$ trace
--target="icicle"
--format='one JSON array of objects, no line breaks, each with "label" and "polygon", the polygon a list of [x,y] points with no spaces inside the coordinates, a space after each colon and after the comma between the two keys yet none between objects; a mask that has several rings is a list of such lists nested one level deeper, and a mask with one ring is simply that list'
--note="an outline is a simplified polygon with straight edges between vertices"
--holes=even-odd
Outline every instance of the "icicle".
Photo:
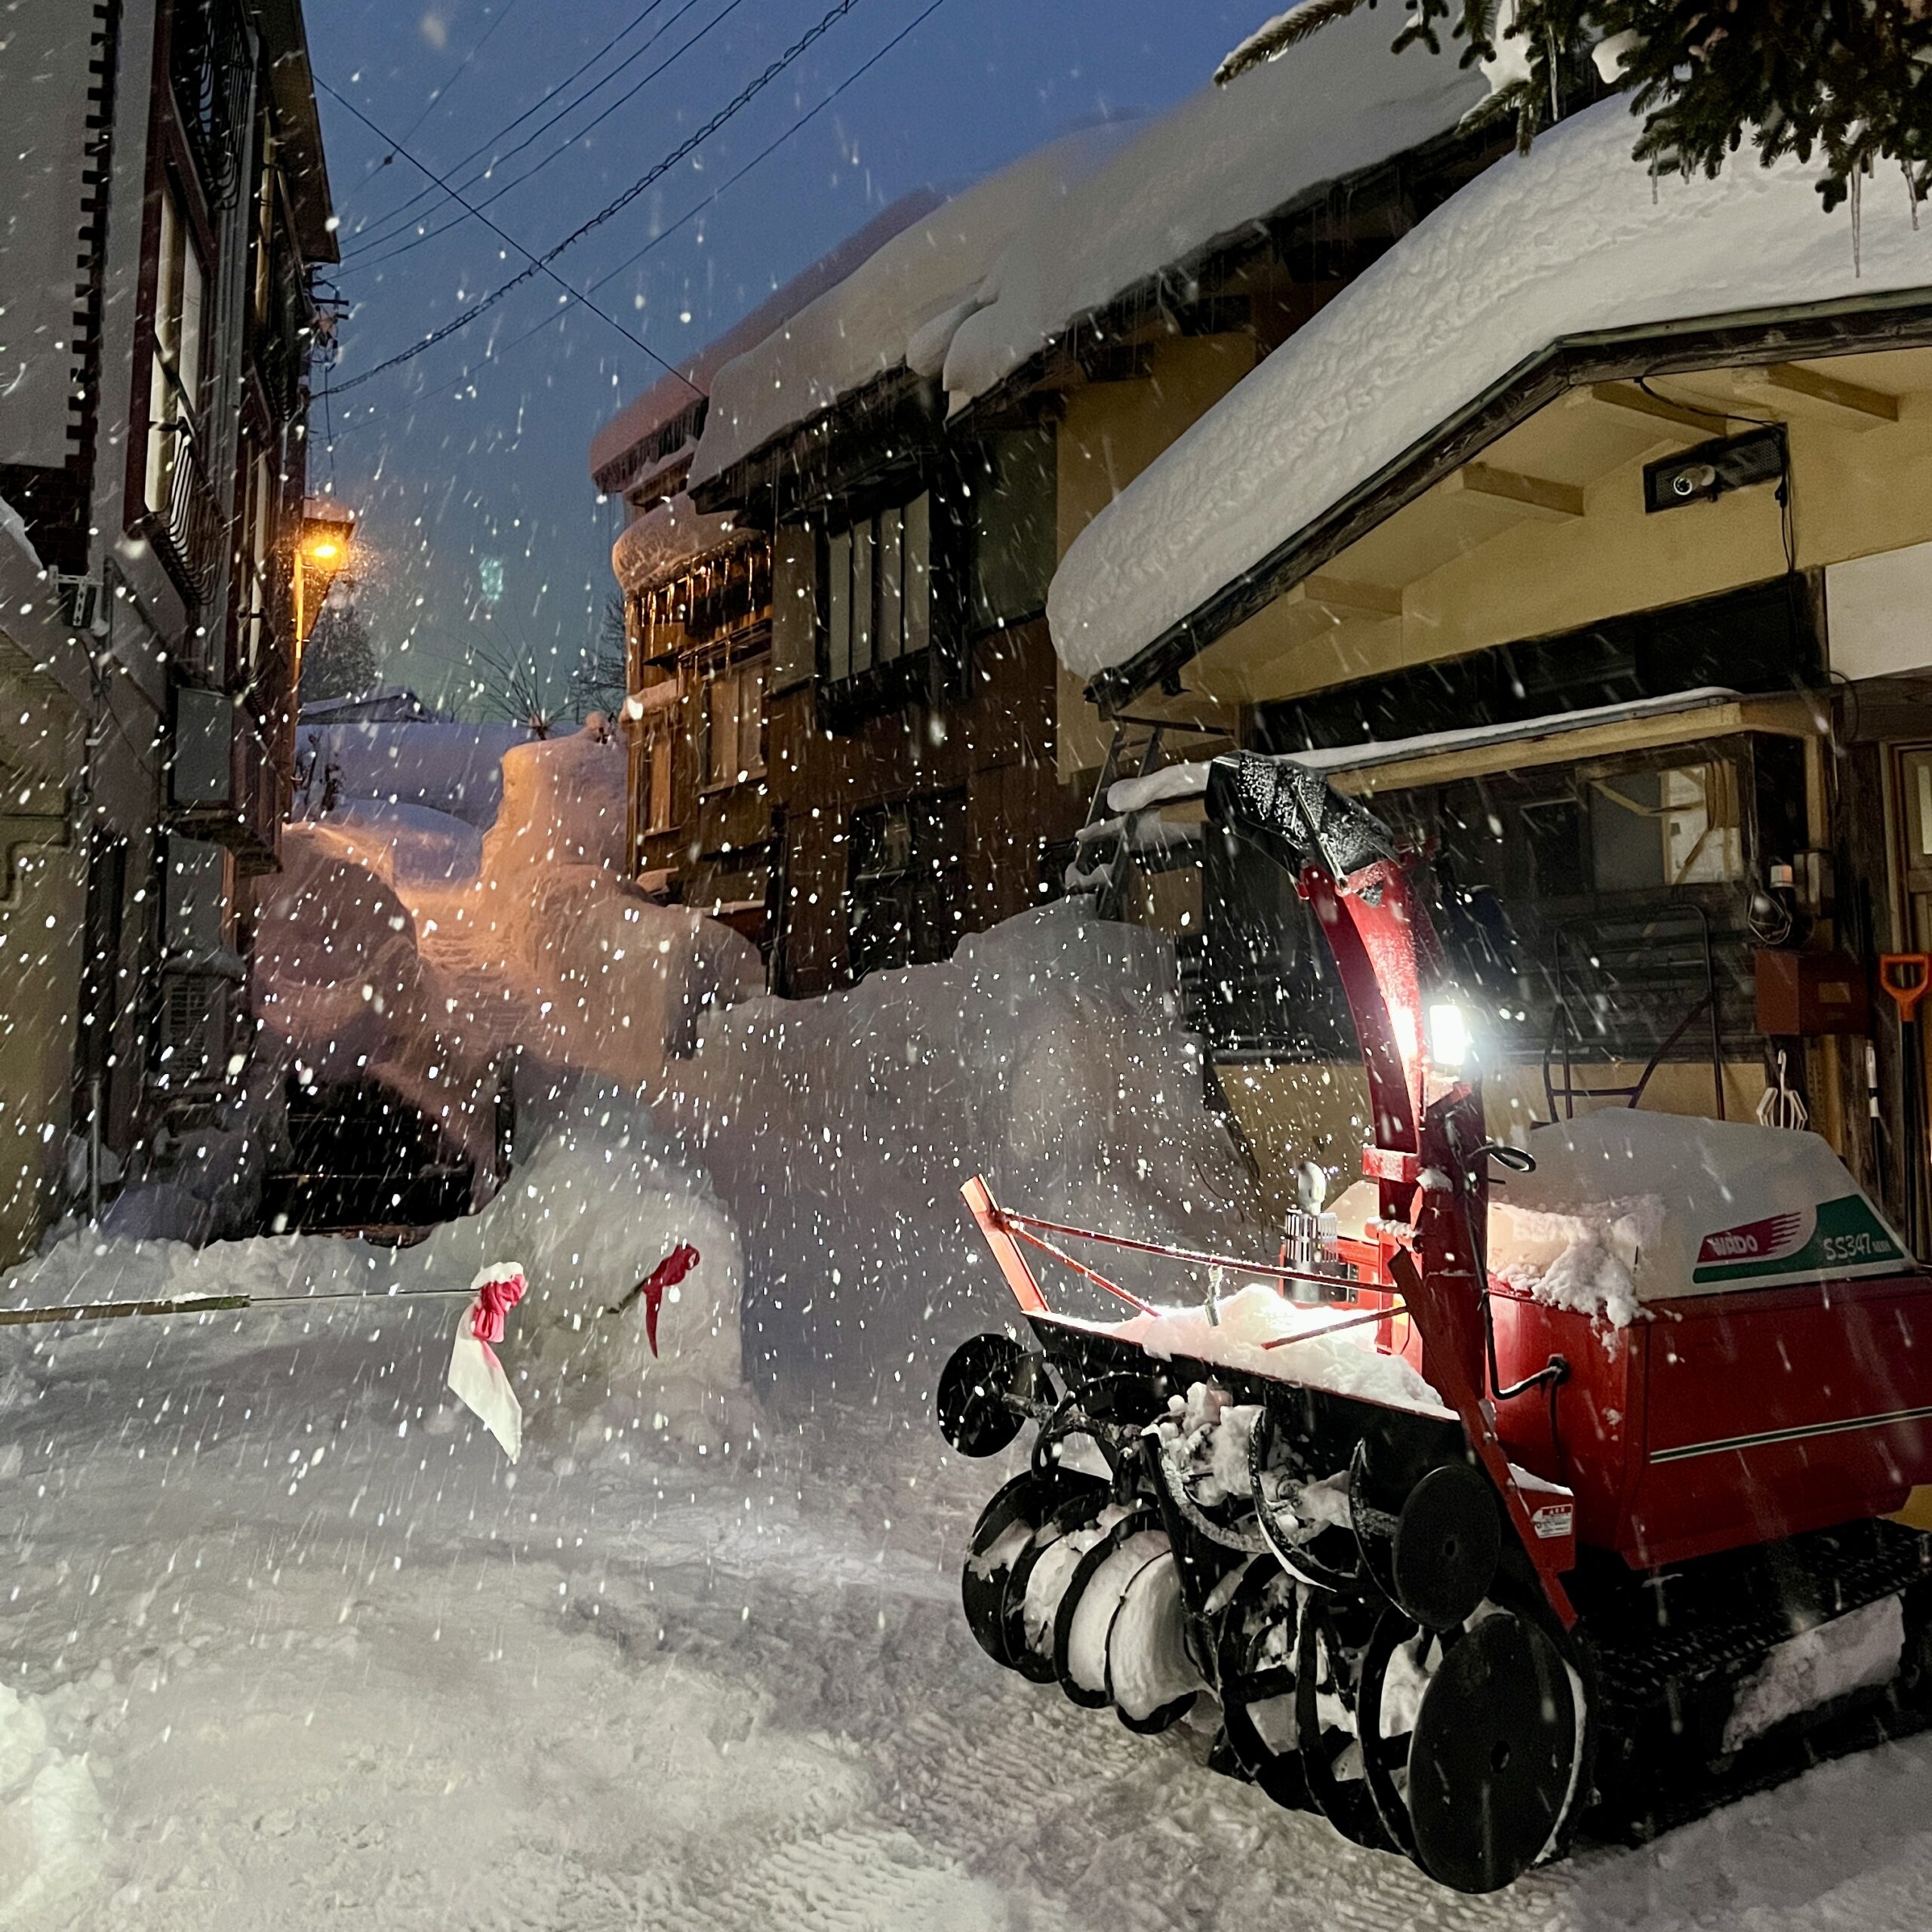
[{"label": "icicle", "polygon": [[1855,278],[1862,278],[1861,192],[1860,189],[1861,165],[1855,162],[1848,177],[1848,191]]},{"label": "icicle", "polygon": [[1908,189],[1908,202],[1912,231],[1917,232],[1920,226],[1918,211],[1921,194],[1909,159],[1901,156],[1901,167]]}]

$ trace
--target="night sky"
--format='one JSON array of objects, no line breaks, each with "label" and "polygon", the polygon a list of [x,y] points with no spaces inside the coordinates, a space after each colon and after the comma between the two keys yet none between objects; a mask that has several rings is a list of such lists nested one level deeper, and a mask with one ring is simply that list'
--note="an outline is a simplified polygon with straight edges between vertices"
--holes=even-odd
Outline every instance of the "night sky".
[{"label": "night sky", "polygon": [[[734,186],[721,186],[919,18],[932,0],[861,0],[801,59],[679,166],[558,260],[557,272],[662,356],[675,360],[700,346],[888,202],[922,183],[957,187],[1069,128],[1100,116],[1164,106],[1207,80],[1217,59],[1278,4],[1262,0],[947,0]],[[310,487],[332,489],[363,516],[356,597],[390,676],[475,715],[487,712],[472,654],[536,662],[561,695],[613,587],[608,556],[621,506],[596,503],[586,453],[595,428],[661,372],[650,355],[582,306],[560,315],[557,284],[538,277],[415,361],[315,406]],[[306,0],[316,78],[474,204],[518,242],[540,254],[678,146],[824,14],[832,0]],[[320,105],[345,261],[333,281],[348,305],[332,391],[439,327],[524,265],[506,242],[451,200],[325,91]],[[480,595],[487,558],[501,561],[501,599],[491,609]]]}]

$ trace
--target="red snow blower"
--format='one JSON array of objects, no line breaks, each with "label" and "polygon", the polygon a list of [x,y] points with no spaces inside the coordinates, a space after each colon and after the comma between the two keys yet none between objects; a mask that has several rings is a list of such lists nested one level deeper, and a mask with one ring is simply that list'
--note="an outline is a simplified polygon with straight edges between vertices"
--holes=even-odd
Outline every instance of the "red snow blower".
[{"label": "red snow blower", "polygon": [[[1827,1144],[1811,1134],[1614,1109],[1541,1128],[1534,1154],[1489,1138],[1479,1083],[1463,1074],[1472,1029],[1407,860],[1377,820],[1294,761],[1244,755],[1215,763],[1208,815],[1291,866],[1328,943],[1353,1016],[1374,1123],[1359,1183],[1329,1213],[1300,1213],[1272,1265],[1134,1241],[1014,1211],[975,1179],[966,1198],[1032,1334],[983,1334],[956,1351],[937,1390],[940,1427],[962,1454],[995,1455],[1035,1424],[1030,1466],[997,1492],[978,1521],[961,1583],[967,1621],[992,1659],[1146,1733],[1217,1714],[1211,1762],[1463,1892],[1497,1890],[1589,1832],[1637,1841],[1820,1760],[1922,1727],[1932,1717],[1932,1540],[1887,1519],[1932,1473],[1932,1288]],[[1205,1299],[1161,1309],[1069,1250],[1126,1249],[1206,1279]],[[1033,1272],[1031,1254],[1128,1304],[1115,1321],[1054,1312]]]}]

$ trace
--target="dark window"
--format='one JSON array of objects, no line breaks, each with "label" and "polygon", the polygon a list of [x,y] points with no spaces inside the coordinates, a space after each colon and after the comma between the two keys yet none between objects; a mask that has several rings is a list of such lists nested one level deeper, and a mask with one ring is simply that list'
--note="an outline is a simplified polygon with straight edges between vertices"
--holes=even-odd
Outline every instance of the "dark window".
[{"label": "dark window", "polygon": [[1352,1057],[1355,1050],[1352,1023],[1334,963],[1287,870],[1268,854],[1225,829],[1209,826],[1204,843],[1202,877],[1204,940],[1201,991],[1204,1028],[1217,1053],[1224,1057],[1257,1057],[1297,1060]]},{"label": "dark window", "polygon": [[1023,623],[1041,615],[1057,558],[1056,451],[1053,430],[1050,428],[996,434],[983,447],[982,463],[968,466],[974,546],[973,621],[976,632]]},{"label": "dark window", "polygon": [[961,933],[964,915],[967,809],[964,792],[954,791],[889,803],[854,813],[848,828],[851,874],[847,902],[848,955],[854,980],[874,971],[934,962],[950,957]]},{"label": "dark window", "polygon": [[1783,578],[1715,598],[1614,620],[1564,636],[1496,648],[1262,707],[1257,715],[1257,748],[1285,752],[1512,723],[1715,686],[1757,694],[1818,687],[1823,681],[1822,657],[1809,605],[1798,586]]}]

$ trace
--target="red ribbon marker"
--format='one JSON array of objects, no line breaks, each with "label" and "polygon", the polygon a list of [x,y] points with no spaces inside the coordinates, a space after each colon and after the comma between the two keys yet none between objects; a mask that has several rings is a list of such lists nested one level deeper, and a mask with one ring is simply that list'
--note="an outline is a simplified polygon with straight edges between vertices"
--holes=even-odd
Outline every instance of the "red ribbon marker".
[{"label": "red ribbon marker", "polygon": [[657,1327],[660,1312],[666,1289],[681,1281],[700,1259],[700,1252],[689,1243],[681,1243],[662,1260],[645,1278],[610,1312],[620,1314],[633,1302],[641,1299],[644,1302],[647,1337],[654,1358],[658,1355]]},{"label": "red ribbon marker", "polygon": [[526,1291],[525,1278],[521,1272],[502,1275],[488,1275],[478,1281],[476,1299],[472,1307],[472,1334],[476,1340],[488,1344],[500,1343],[505,1337],[506,1312],[520,1302]]}]

